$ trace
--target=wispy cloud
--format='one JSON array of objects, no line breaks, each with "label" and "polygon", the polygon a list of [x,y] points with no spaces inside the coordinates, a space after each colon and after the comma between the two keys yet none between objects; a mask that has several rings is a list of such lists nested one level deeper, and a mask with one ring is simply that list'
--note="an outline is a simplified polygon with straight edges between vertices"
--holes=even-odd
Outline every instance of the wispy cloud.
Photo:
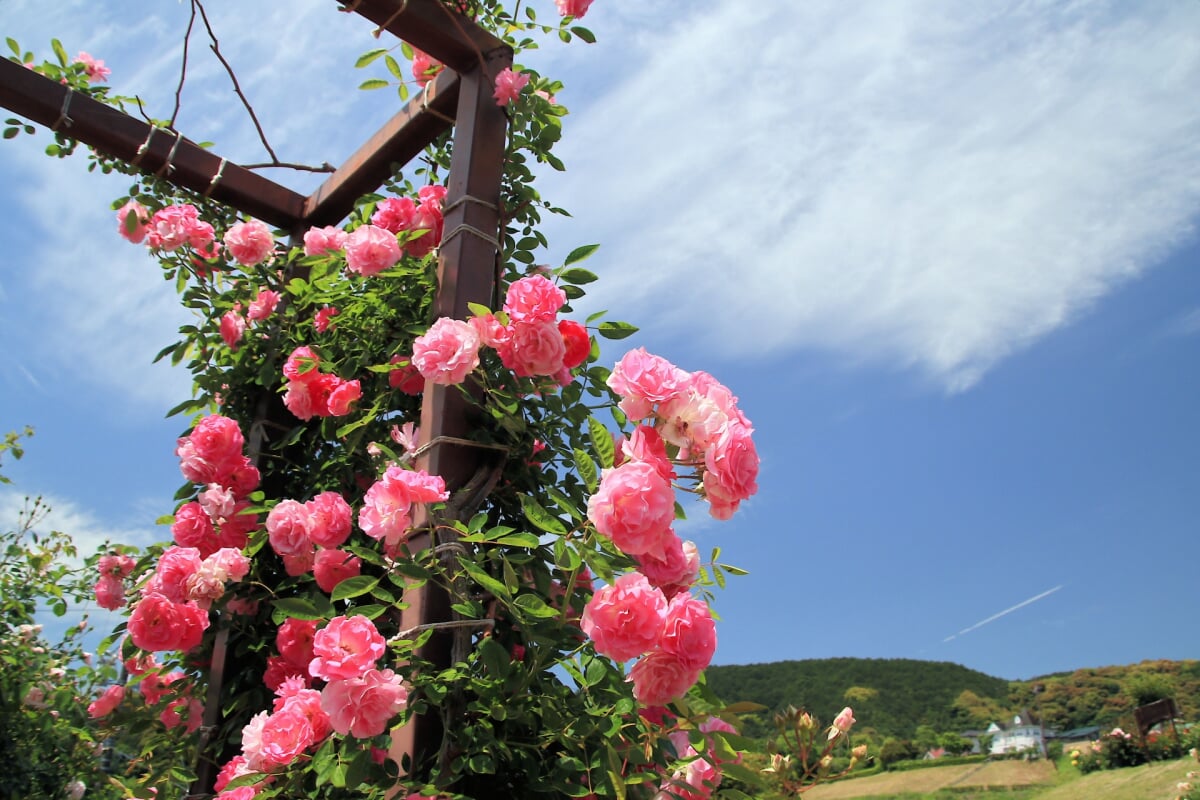
[{"label": "wispy cloud", "polygon": [[1032,3],[1005,5],[906,3],[856,4],[832,2],[753,4],[719,0],[699,14],[601,53],[606,76],[619,76],[579,115],[563,143],[569,171],[546,191],[577,217],[561,227],[572,241],[605,241],[597,307],[634,309],[660,333],[690,331],[706,345],[743,357],[772,357],[814,347],[856,359],[918,368],[952,391],[970,386],[995,363],[1079,316],[1098,298],[1147,269],[1192,235],[1200,201],[1200,107],[1193,100],[1200,73],[1200,4]]},{"label": "wispy cloud", "polygon": [[951,641],[958,637],[974,631],[984,626],[1046,597],[1062,589],[1064,585],[1059,585],[1023,601],[976,623],[962,630],[943,639],[943,643]]}]

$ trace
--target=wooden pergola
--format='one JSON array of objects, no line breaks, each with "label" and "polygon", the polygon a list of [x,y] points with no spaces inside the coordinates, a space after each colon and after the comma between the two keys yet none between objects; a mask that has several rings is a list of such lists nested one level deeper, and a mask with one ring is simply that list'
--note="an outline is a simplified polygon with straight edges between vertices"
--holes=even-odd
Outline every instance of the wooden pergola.
[{"label": "wooden pergola", "polygon": [[[448,66],[369,139],[317,189],[307,197],[203,149],[178,132],[157,128],[7,60],[0,60],[0,105],[34,122],[56,129],[104,154],[298,235],[311,227],[337,224],[353,210],[357,198],[378,188],[393,175],[393,165],[406,163],[447,131],[453,130],[453,151],[444,206],[444,233],[439,252],[433,316],[469,317],[468,303],[491,305],[495,289],[500,236],[499,200],[508,119],[492,97],[495,76],[513,62],[511,47],[438,0],[345,0],[337,10],[356,13]],[[419,468],[443,477],[451,493],[465,485],[484,465],[480,450],[454,444],[468,435],[467,401],[458,390],[427,383],[421,407]],[[222,677],[225,671],[227,629],[220,630],[216,641],[196,779],[189,797],[210,797],[220,754],[211,753],[211,735],[220,720]],[[428,583],[406,592],[400,628],[410,629],[450,619],[449,601],[445,593]],[[418,717],[395,734],[392,755],[399,762],[406,755],[412,764],[437,749],[441,736],[441,722],[431,715]],[[436,664],[449,665],[450,636],[436,634],[420,654]],[[427,520],[419,518],[408,547],[415,553],[433,544]]]}]

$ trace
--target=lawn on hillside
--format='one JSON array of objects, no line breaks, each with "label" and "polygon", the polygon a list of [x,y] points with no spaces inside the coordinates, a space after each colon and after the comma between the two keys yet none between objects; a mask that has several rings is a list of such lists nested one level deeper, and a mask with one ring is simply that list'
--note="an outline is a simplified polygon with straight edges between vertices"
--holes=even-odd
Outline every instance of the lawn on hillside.
[{"label": "lawn on hillside", "polygon": [[878,797],[893,797],[907,793],[922,795],[949,788],[962,789],[969,787],[996,788],[1042,786],[1055,783],[1055,768],[1050,762],[997,761],[979,764],[965,764],[888,773],[837,783],[819,786],[805,793],[806,800],[845,800],[849,798]]}]

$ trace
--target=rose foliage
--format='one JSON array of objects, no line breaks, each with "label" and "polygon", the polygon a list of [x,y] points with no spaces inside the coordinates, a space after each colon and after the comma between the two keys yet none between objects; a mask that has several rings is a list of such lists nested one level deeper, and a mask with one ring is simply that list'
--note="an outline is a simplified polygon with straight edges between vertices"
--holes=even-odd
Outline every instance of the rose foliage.
[{"label": "rose foliage", "polygon": [[[577,317],[571,308],[597,276],[580,265],[597,247],[577,247],[555,268],[535,263],[549,243],[539,229],[542,213],[566,213],[542,199],[532,183],[535,163],[564,168],[553,152],[567,110],[554,99],[562,85],[518,63],[496,77],[496,99],[510,119],[501,201],[500,286],[492,304],[475,306],[470,319],[432,318],[451,142],[443,137],[375,194],[365,195],[342,226],[283,232],[97,154],[92,166],[133,176],[128,195],[115,202],[114,231],[158,261],[195,318],[158,357],[187,366],[194,378],[194,395],[171,411],[191,418],[175,447],[182,479],[167,541],[135,561],[117,553],[99,565],[95,601],[129,615],[108,642],[119,646],[127,677],[93,698],[93,715],[107,725],[137,730],[149,758],[123,779],[132,794],[177,793],[198,756],[216,756],[218,797],[380,797],[393,790],[455,797],[709,797],[736,763],[739,740],[701,677],[717,646],[711,590],[736,571],[676,534],[686,492],[714,518],[726,520],[755,492],[758,467],[752,426],[731,390],[705,371],[689,371],[639,347],[607,361],[598,344],[636,332],[628,323]],[[590,4],[558,1],[556,24],[540,24],[530,4],[518,19],[493,2],[471,3],[465,10],[521,54],[546,33],[592,41],[592,33],[574,24]],[[435,390],[460,393],[469,401],[470,443],[431,443],[416,430],[422,396]],[[471,447],[483,465],[458,488],[415,466],[431,446]],[[420,586],[436,587],[449,598],[445,625],[401,629],[400,612]],[[391,738],[418,717],[440,722],[441,744],[412,763]],[[87,86],[87,68],[50,63],[35,68],[110,102],[123,102]],[[430,57],[404,46],[418,88],[440,69]],[[358,60],[363,69],[383,58],[391,77],[407,75],[389,52],[377,49]],[[209,696],[222,645],[228,648],[219,697]],[[206,706],[214,717],[207,742],[200,731]],[[65,139],[52,145],[54,156],[74,148]],[[428,657],[443,646],[449,663]]]}]

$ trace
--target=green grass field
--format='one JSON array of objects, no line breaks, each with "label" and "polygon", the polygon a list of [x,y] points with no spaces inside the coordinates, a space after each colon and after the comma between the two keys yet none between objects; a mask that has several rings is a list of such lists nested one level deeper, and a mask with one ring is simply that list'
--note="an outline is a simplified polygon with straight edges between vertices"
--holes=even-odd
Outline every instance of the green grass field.
[{"label": "green grass field", "polygon": [[1188,757],[1179,760],[1117,770],[1101,771],[1084,776],[1064,762],[1056,771],[1052,763],[1008,761],[942,767],[883,774],[816,787],[804,794],[805,800],[1170,800],[1176,796],[1176,784],[1185,779],[1187,771],[1198,768],[1196,762]]}]

